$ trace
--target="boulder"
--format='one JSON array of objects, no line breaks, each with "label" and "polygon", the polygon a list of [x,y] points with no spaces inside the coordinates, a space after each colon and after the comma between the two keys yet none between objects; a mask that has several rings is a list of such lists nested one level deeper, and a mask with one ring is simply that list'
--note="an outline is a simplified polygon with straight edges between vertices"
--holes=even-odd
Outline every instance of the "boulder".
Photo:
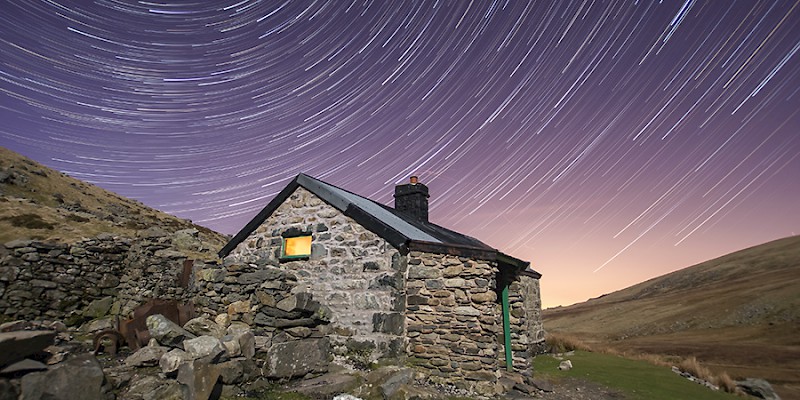
[{"label": "boulder", "polygon": [[256,349],[256,342],[255,337],[251,331],[246,331],[224,336],[221,340],[222,344],[226,349],[230,357],[243,356],[248,359],[252,359],[254,357]]},{"label": "boulder", "polygon": [[158,365],[161,358],[170,350],[168,347],[158,346],[146,346],[141,348],[125,359],[125,365],[133,367],[142,367]]},{"label": "boulder", "polygon": [[292,341],[281,343],[273,344],[267,352],[264,369],[263,373],[265,377],[282,379],[303,376],[312,372],[326,372],[331,358],[332,358],[329,341],[325,338],[319,339],[309,339]]},{"label": "boulder", "polygon": [[244,373],[244,369],[242,364],[240,360],[231,360],[216,364],[219,368],[220,374],[220,378],[223,384],[229,385],[241,383]]},{"label": "boulder", "polygon": [[183,400],[183,392],[181,386],[177,381],[170,379],[161,379],[155,376],[143,376],[136,379],[132,379],[131,384],[120,398],[123,399],[160,400]]},{"label": "boulder", "polygon": [[36,371],[43,371],[48,369],[47,365],[38,361],[27,359],[23,359],[5,367],[5,368],[0,369],[0,375],[20,375],[31,372]]},{"label": "boulder", "polygon": [[9,380],[0,377],[0,400],[17,400],[19,395],[18,388]]},{"label": "boulder", "polygon": [[409,384],[414,379],[414,371],[409,368],[403,368],[393,373],[387,378],[385,382],[380,385],[381,391],[385,399],[391,398],[397,393],[401,386]]},{"label": "boulder", "polygon": [[212,336],[206,335],[191,339],[188,339],[183,342],[183,346],[186,352],[194,359],[202,359],[214,363],[227,359],[228,355],[225,347],[220,340]]},{"label": "boulder", "polygon": [[191,360],[191,355],[183,350],[175,348],[169,351],[162,356],[159,361],[159,365],[163,373],[167,375],[176,375],[180,365],[190,360]]},{"label": "boulder", "polygon": [[210,398],[218,398],[223,386],[218,383],[220,375],[219,367],[211,364],[207,361],[198,359],[184,363],[179,367],[177,381],[183,385],[186,400],[207,400]]},{"label": "boulder", "polygon": [[171,347],[181,347],[184,340],[197,337],[160,314],[155,314],[147,317],[146,324],[151,337],[155,338],[160,344]]},{"label": "boulder", "polygon": [[41,399],[64,400],[80,399],[85,400],[102,400],[106,397],[103,391],[104,373],[97,359],[92,354],[82,354],[55,366],[47,372],[33,373],[24,376],[21,383],[22,393],[21,399]]},{"label": "boulder", "polygon": [[207,318],[198,317],[188,321],[182,328],[195,335],[200,336],[206,335],[220,338],[225,335],[226,331],[225,328]]},{"label": "boulder", "polygon": [[744,392],[749,395],[759,398],[769,400],[780,400],[780,397],[775,392],[769,382],[763,379],[755,378],[747,378],[740,381],[736,381],[736,385]]},{"label": "boulder", "polygon": [[4,332],[0,333],[0,367],[5,366],[35,354],[41,353],[47,347],[53,344],[56,333],[55,331],[14,331],[12,332]]},{"label": "boulder", "polygon": [[331,398],[335,395],[353,390],[359,383],[359,378],[344,371],[337,371],[324,374],[318,377],[310,379],[305,379],[297,382],[291,386],[291,391],[303,394],[310,397],[317,398]]}]

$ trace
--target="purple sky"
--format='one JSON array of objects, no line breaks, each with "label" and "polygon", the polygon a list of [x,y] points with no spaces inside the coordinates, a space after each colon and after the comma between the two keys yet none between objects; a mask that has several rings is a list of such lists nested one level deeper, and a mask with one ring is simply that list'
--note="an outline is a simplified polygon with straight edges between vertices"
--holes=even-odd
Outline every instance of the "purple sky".
[{"label": "purple sky", "polygon": [[300,171],[390,205],[393,185],[416,173],[431,189],[431,221],[473,236],[531,263],[541,273],[545,306],[577,302],[741,248],[800,232],[800,3],[787,1],[664,1],[453,2],[347,1],[68,1],[0,0],[0,144],[69,174],[224,233],[235,233]]}]

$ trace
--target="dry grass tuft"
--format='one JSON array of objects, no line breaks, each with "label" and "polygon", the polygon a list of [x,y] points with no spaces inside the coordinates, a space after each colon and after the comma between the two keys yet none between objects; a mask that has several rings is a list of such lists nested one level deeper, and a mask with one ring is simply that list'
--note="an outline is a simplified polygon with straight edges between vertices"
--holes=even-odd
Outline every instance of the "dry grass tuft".
[{"label": "dry grass tuft", "polygon": [[559,333],[548,333],[545,340],[547,344],[548,351],[552,353],[562,353],[575,350],[592,351],[591,347],[581,340],[576,337]]},{"label": "dry grass tuft", "polygon": [[678,367],[681,371],[686,372],[696,377],[707,381],[712,382],[712,375],[711,371],[707,368],[701,365],[699,361],[693,356],[686,358],[679,363]]},{"label": "dry grass tuft", "polygon": [[722,373],[716,376],[715,384],[722,390],[729,393],[734,393],[741,394],[741,390],[737,386],[735,382],[726,372],[722,372]]}]

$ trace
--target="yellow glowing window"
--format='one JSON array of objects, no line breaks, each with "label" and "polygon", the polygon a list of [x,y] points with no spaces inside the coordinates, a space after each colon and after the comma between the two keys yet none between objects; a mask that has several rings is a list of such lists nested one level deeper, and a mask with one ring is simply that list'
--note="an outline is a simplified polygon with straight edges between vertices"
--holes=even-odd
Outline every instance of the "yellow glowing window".
[{"label": "yellow glowing window", "polygon": [[283,239],[282,257],[287,258],[293,258],[308,257],[311,253],[311,246],[312,236],[298,236],[296,237],[289,237]]}]

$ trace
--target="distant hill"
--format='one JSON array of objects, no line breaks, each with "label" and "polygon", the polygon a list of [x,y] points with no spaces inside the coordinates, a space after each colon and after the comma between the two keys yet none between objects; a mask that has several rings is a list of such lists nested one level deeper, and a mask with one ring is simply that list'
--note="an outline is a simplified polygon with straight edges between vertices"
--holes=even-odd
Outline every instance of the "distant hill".
[{"label": "distant hill", "polygon": [[146,206],[140,202],[123,197],[44,166],[5,148],[0,147],[0,244],[15,239],[47,240],[70,243],[102,233],[109,233],[122,236],[135,237],[138,230],[156,227],[172,232],[188,229],[195,229],[203,248],[195,249],[201,255],[212,256],[227,242],[225,236],[206,228]]},{"label": "distant hill", "polygon": [[733,376],[763,377],[776,384],[783,398],[800,398],[800,236],[793,236],[746,249],[662,276],[604,296],[571,306],[548,309],[543,312],[544,325],[547,331],[570,333],[590,342],[601,343],[620,350],[631,350],[658,354],[693,355],[714,369],[725,370]]}]

